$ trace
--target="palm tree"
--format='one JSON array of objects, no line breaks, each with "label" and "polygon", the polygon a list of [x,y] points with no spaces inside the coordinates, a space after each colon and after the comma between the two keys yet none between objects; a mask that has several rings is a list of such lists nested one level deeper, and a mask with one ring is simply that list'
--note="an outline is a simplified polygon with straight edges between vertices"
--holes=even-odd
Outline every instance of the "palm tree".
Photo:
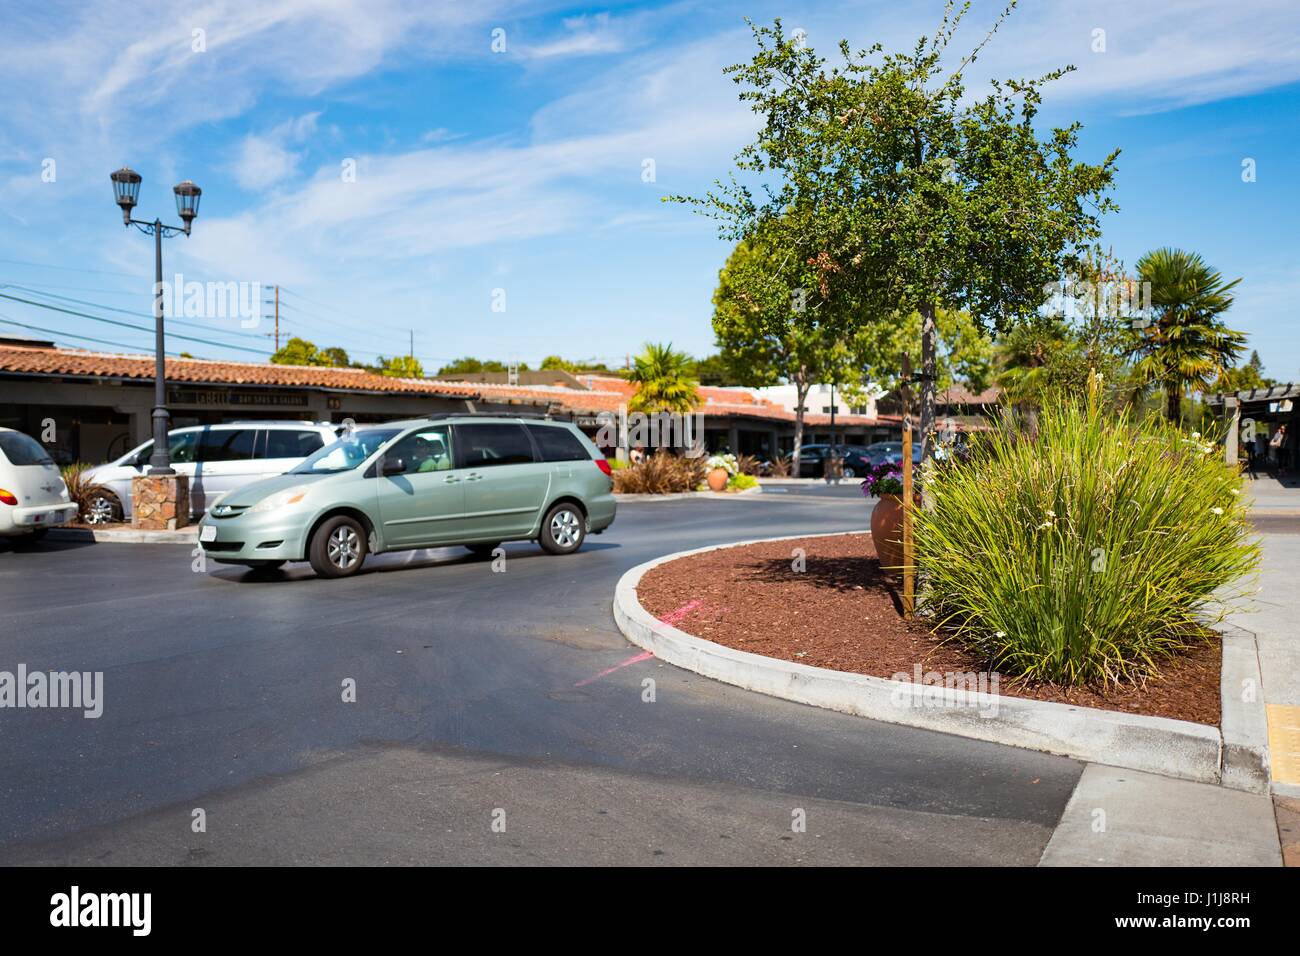
[{"label": "palm tree", "polygon": [[1139,330],[1132,352],[1137,359],[1135,367],[1139,380],[1148,386],[1161,386],[1166,394],[1166,414],[1173,423],[1181,421],[1182,397],[1190,389],[1209,390],[1227,367],[1231,367],[1245,347],[1246,334],[1228,328],[1219,317],[1233,305],[1231,291],[1241,280],[1226,281],[1197,254],[1164,247],[1144,255],[1137,263],[1138,278],[1149,285],[1154,322]]},{"label": "palm tree", "polygon": [[697,385],[692,375],[694,363],[687,353],[674,351],[670,343],[666,345],[647,343],[641,353],[636,356],[630,379],[639,386],[627,404],[630,411],[654,414],[663,412],[689,414],[701,403]]}]

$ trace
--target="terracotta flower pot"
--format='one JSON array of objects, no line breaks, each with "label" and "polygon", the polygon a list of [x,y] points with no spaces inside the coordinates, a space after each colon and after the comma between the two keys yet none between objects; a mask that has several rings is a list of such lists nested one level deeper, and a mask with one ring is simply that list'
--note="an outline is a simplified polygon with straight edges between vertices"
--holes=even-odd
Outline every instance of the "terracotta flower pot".
[{"label": "terracotta flower pot", "polygon": [[887,494],[881,496],[871,515],[871,531],[882,569],[894,575],[901,575],[901,567],[904,561],[902,539],[903,515],[903,504],[899,495]]},{"label": "terracotta flower pot", "polygon": [[724,490],[730,477],[726,469],[722,468],[714,468],[709,471],[707,475],[707,483],[711,491],[720,492]]}]

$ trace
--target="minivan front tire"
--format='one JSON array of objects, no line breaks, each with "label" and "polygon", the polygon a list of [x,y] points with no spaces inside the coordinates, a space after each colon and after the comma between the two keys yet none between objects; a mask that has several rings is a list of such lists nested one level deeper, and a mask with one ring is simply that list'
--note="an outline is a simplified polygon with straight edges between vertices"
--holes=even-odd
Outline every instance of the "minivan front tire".
[{"label": "minivan front tire", "polygon": [[578,550],[585,539],[586,531],[586,517],[577,506],[570,502],[561,502],[548,511],[542,523],[539,543],[546,552],[555,555],[569,554]]},{"label": "minivan front tire", "polygon": [[319,526],[313,535],[308,550],[310,564],[319,577],[338,578],[350,576],[359,570],[367,553],[367,532],[358,520],[348,515],[339,515],[328,519]]}]

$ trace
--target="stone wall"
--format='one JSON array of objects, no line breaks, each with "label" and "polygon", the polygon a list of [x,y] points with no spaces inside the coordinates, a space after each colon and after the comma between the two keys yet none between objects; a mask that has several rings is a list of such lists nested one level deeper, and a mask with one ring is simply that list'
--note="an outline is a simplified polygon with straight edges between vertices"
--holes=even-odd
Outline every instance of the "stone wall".
[{"label": "stone wall", "polygon": [[190,508],[189,478],[183,475],[159,476],[142,475],[132,479],[132,527],[145,530],[175,530],[189,524]]}]

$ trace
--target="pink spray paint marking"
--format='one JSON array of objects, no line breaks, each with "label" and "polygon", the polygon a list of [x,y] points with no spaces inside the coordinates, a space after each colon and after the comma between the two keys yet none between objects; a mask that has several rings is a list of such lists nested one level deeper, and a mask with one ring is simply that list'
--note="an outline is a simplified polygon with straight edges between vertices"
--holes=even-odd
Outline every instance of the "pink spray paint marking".
[{"label": "pink spray paint marking", "polygon": [[[578,682],[573,687],[579,687],[587,685],[629,665],[653,658],[653,654],[647,651],[640,653],[593,676]],[[674,626],[685,618],[691,612],[703,604],[702,600],[693,600],[658,618],[663,623]]]},{"label": "pink spray paint marking", "polygon": [[694,610],[703,604],[702,600],[693,600],[670,612],[657,618],[663,623],[673,626],[679,623]]},{"label": "pink spray paint marking", "polygon": [[602,678],[622,668],[638,662],[653,658],[653,654],[649,652],[642,652],[622,662],[604,670],[591,677],[578,682],[573,687],[579,687],[584,686]]}]

